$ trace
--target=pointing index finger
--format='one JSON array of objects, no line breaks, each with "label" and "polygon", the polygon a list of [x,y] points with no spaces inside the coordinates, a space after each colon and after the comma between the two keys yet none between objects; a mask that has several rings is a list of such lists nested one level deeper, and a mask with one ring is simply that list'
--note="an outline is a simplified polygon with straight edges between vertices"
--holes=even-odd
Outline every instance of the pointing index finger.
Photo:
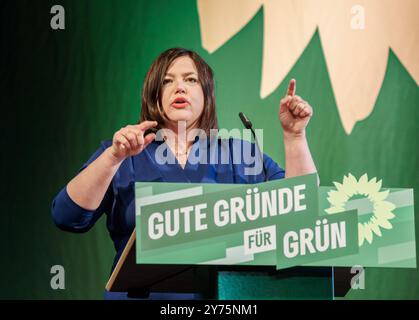
[{"label": "pointing index finger", "polygon": [[140,130],[145,131],[149,129],[158,125],[158,122],[156,121],[145,121],[137,125],[137,126]]},{"label": "pointing index finger", "polygon": [[291,79],[291,82],[290,80],[289,85],[287,91],[287,96],[294,96],[296,91],[296,81],[295,79]]}]

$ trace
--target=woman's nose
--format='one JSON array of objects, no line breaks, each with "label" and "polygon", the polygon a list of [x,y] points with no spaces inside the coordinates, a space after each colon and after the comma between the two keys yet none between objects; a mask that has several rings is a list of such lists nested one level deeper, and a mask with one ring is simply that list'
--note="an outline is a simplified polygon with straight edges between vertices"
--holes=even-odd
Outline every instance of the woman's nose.
[{"label": "woman's nose", "polygon": [[176,93],[186,93],[186,87],[183,81],[178,81],[176,85]]}]

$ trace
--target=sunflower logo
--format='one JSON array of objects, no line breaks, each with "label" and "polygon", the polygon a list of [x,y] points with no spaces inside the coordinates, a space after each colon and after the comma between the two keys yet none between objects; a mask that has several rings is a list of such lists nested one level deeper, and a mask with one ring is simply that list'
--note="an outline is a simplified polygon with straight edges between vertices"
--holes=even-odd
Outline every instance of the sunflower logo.
[{"label": "sunflower logo", "polygon": [[363,198],[368,199],[371,204],[373,209],[372,215],[367,222],[358,223],[359,241],[359,246],[362,246],[365,240],[372,244],[374,234],[379,237],[382,237],[381,228],[388,229],[392,229],[392,225],[389,221],[395,217],[392,211],[395,209],[395,205],[388,201],[385,201],[389,194],[389,190],[381,191],[382,180],[377,181],[375,177],[369,181],[366,173],[358,181],[352,174],[348,174],[348,176],[344,176],[342,183],[334,182],[334,184],[337,190],[332,190],[328,192],[328,200],[331,207],[325,210],[328,214],[332,214],[342,212],[348,210],[348,204],[351,200]]}]

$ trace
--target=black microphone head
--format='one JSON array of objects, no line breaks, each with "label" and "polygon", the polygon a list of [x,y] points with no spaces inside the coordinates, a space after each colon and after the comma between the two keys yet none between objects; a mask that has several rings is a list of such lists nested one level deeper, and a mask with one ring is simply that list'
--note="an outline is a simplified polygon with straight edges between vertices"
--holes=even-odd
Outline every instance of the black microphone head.
[{"label": "black microphone head", "polygon": [[252,128],[252,124],[249,119],[245,116],[243,112],[241,112],[240,111],[239,116],[242,122],[245,127],[245,128],[250,129]]}]

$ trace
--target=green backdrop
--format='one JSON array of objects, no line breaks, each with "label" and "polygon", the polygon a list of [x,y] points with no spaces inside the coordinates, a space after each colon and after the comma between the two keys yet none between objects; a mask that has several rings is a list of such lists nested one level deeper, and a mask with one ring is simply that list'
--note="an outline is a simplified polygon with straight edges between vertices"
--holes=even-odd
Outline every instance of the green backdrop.
[{"label": "green backdrop", "polygon": [[[210,56],[201,46],[196,1],[89,0],[49,1],[9,1],[0,2],[1,31],[1,65],[2,147],[1,168],[2,172],[0,241],[2,248],[0,271],[0,299],[100,299],[109,274],[114,252],[103,217],[87,234],[69,234],[56,229],[51,218],[50,209],[52,198],[73,176],[99,145],[100,140],[111,138],[114,132],[127,124],[137,122],[140,110],[140,90],[147,68],[158,54],[169,47],[180,46],[195,50],[213,67],[216,77],[217,103],[220,128],[242,128],[238,115],[239,110],[245,112],[256,127],[265,129],[264,150],[280,164],[284,164],[282,135],[277,116],[278,104],[291,77],[298,79],[298,91],[314,108],[314,116],[308,128],[308,139],[323,185],[331,185],[349,172],[358,177],[365,173],[382,178],[384,187],[414,188],[417,209],[419,184],[419,92],[418,87],[394,54],[390,52],[385,79],[373,112],[366,120],[357,123],[351,135],[346,135],[340,121],[318,34],[314,35],[306,49],[277,90],[262,101],[259,96],[262,54],[263,10],[259,11],[249,24],[220,49]],[[346,298],[400,298],[419,299],[419,271],[415,269],[381,269],[367,268],[365,290],[351,291]],[[55,4],[62,4],[66,11],[66,30],[55,31],[50,28],[50,8]],[[52,290],[50,286],[50,267],[62,264],[66,271],[66,290]],[[251,278],[243,288],[256,288],[263,279]],[[228,287],[231,279],[223,278],[219,283]],[[227,290],[220,293],[220,297],[232,297]],[[264,298],[277,294],[269,288]],[[244,279],[236,278],[232,282],[239,283]]]}]

